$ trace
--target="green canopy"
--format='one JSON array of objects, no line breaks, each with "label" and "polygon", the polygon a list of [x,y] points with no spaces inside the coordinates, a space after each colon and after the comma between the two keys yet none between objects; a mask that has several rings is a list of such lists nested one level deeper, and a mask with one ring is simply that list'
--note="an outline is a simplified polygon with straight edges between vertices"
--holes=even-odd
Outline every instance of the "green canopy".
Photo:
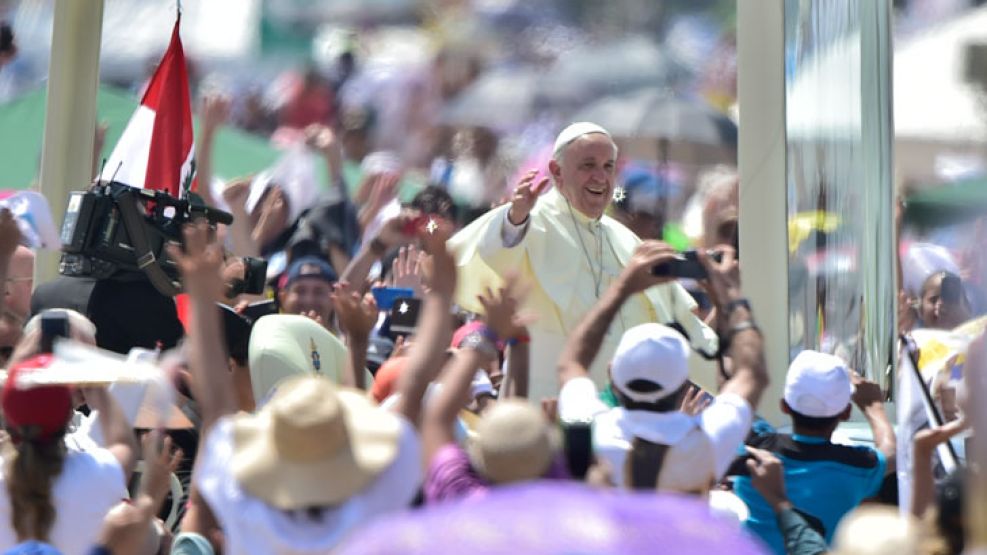
[{"label": "green canopy", "polygon": [[905,215],[906,224],[924,228],[960,223],[965,220],[987,215],[987,178],[980,177],[961,180],[949,184],[923,189],[908,196],[906,200],[907,205]]},{"label": "green canopy", "polygon": [[[43,136],[46,101],[46,87],[0,105],[0,148],[2,163],[0,167],[0,189],[26,189],[36,182],[39,170]],[[273,164],[279,157],[279,152],[269,146],[266,140],[232,129],[223,129],[218,132],[213,152],[214,174],[230,178],[255,173]],[[131,117],[138,104],[138,100],[130,94],[108,86],[100,86],[97,99],[97,121],[104,122],[109,126],[101,158],[108,157]]]}]

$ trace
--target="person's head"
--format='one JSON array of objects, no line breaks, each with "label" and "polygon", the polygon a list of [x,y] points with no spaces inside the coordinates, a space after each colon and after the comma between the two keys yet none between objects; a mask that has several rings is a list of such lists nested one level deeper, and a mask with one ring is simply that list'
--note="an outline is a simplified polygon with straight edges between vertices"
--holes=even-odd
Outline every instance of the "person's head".
[{"label": "person's head", "polygon": [[600,218],[612,199],[616,169],[617,147],[608,132],[600,126],[585,121],[571,125],[562,131],[556,140],[552,159],[549,164],[549,170],[560,192],[577,211],[590,218]]},{"label": "person's head", "polygon": [[8,374],[0,400],[3,412],[4,427],[8,434],[11,448],[4,456],[5,466],[4,471],[11,508],[11,524],[19,541],[31,539],[46,541],[57,517],[52,495],[52,488],[62,469],[65,458],[64,435],[73,410],[72,389],[66,386],[23,387],[18,383],[20,378],[49,366],[52,361],[51,355],[39,355],[13,366]]},{"label": "person's head", "polygon": [[621,180],[624,190],[623,198],[615,198],[613,216],[642,239],[662,239],[665,222],[666,194],[665,186],[653,170],[637,165],[630,165],[621,171]]},{"label": "person's head", "polygon": [[836,356],[810,350],[804,350],[791,363],[787,373],[781,408],[783,412],[791,415],[795,432],[829,437],[840,422],[849,419],[851,411],[851,398],[853,389],[848,369],[844,362]]},{"label": "person's head", "polygon": [[21,317],[25,319],[30,312],[30,303],[33,286],[33,271],[35,255],[32,250],[24,246],[18,246],[13,255],[10,262],[7,279],[5,286],[5,306]]},{"label": "person's head", "polygon": [[689,347],[683,336],[672,328],[661,324],[649,323],[636,326],[626,331],[619,342],[610,366],[610,377],[613,388],[622,406],[630,410],[646,410],[654,412],[665,412],[678,410],[682,395],[687,388]]},{"label": "person's head", "polygon": [[476,435],[469,449],[471,464],[478,473],[492,483],[500,485],[539,479],[548,473],[559,450],[561,441],[558,432],[539,409],[528,403],[517,400],[506,400],[498,403],[482,416],[476,428]]},{"label": "person's head", "polygon": [[960,325],[970,319],[972,315],[968,301],[965,294],[962,280],[955,274],[943,271],[935,273],[926,279],[922,287],[918,305],[918,315],[924,327],[940,329],[951,329]]},{"label": "person's head", "polygon": [[865,505],[857,508],[846,515],[839,523],[834,534],[832,554],[837,555],[913,555],[919,553],[922,536],[920,527],[910,518],[902,518],[897,508],[877,505]]},{"label": "person's head", "polygon": [[323,322],[329,322],[332,310],[332,304],[330,296],[333,290],[333,285],[337,280],[337,276],[331,265],[323,259],[312,256],[307,256],[298,259],[293,262],[284,276],[279,293],[279,303],[285,314],[303,314],[313,311],[323,318]]},{"label": "person's head", "polygon": [[65,314],[68,320],[69,339],[89,345],[96,346],[96,337],[97,329],[94,323],[85,316],[75,310],[58,308],[44,310],[31,318],[23,327],[23,334],[12,353],[9,362],[11,366],[41,353],[42,341],[41,324],[42,320],[46,315],[57,314]]},{"label": "person's head", "polygon": [[958,554],[963,553],[965,545],[965,511],[968,474],[962,470],[958,470],[950,474],[938,485],[936,493],[936,528],[939,536],[946,546],[950,554]]},{"label": "person's head", "polygon": [[447,221],[451,222],[455,221],[455,203],[448,191],[440,187],[433,185],[429,185],[417,193],[410,203],[411,208],[416,209],[425,214],[429,214],[437,216]]},{"label": "person's head", "polygon": [[340,506],[357,493],[366,489],[397,458],[402,430],[400,419],[392,413],[375,407],[362,391],[338,387],[325,377],[308,375],[293,378],[279,385],[271,400],[255,414],[240,413],[234,420],[234,442],[231,470],[234,477],[246,492],[274,508],[286,511],[309,510]]},{"label": "person's head", "polygon": [[320,374],[338,383],[343,368],[338,367],[338,353],[345,352],[345,346],[325,328],[308,317],[296,315],[276,314],[259,318],[251,329],[248,349],[249,369],[255,404],[260,406],[271,396],[281,382],[298,375]]},{"label": "person's head", "polygon": [[706,195],[702,211],[703,233],[703,243],[706,248],[712,248],[724,244],[737,246],[737,228],[739,201],[739,176],[735,169],[726,167],[718,167],[705,178]]}]

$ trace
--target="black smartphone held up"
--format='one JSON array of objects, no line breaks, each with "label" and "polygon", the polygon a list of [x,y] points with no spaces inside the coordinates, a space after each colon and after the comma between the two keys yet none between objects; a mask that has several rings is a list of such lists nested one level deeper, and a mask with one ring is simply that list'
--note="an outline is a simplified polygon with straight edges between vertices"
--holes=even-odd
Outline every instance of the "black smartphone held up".
[{"label": "black smartphone held up", "polygon": [[[696,250],[686,250],[678,255],[675,259],[669,262],[657,265],[652,268],[652,274],[656,276],[665,276],[700,280],[708,277],[704,266],[699,262]],[[722,252],[708,251],[707,254],[718,262],[722,260]]]},{"label": "black smartphone held up", "polygon": [[389,318],[390,324],[390,330],[392,334],[409,335],[413,333],[417,325],[422,300],[410,297],[403,297],[394,299]]},{"label": "black smartphone held up", "polygon": [[41,320],[41,353],[52,353],[55,338],[61,337],[65,338],[69,338],[69,325],[68,314],[63,311],[54,311],[42,315]]},{"label": "black smartphone held up", "polygon": [[562,428],[564,443],[564,450],[568,469],[571,475],[578,480],[584,479],[593,461],[594,456],[592,444],[591,424],[587,422],[562,422]]},{"label": "black smartphone held up", "polygon": [[952,274],[947,273],[943,277],[941,282],[940,297],[944,304],[958,304],[962,298],[963,292],[963,285],[960,277]]},{"label": "black smartphone held up", "polygon": [[268,300],[259,301],[249,304],[241,313],[242,316],[251,320],[251,321],[255,321],[263,316],[270,314],[277,314],[278,308],[273,298]]}]

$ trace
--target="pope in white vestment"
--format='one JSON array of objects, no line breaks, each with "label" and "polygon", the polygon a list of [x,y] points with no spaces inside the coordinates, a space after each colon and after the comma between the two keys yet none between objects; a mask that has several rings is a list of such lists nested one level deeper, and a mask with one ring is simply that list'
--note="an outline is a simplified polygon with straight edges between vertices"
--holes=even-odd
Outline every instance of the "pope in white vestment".
[{"label": "pope in white vestment", "polygon": [[[531,325],[529,399],[536,400],[558,396],[557,360],[568,337],[622,270],[641,240],[622,224],[602,213],[612,196],[616,148],[606,130],[591,123],[577,123],[564,130],[556,141],[555,156],[549,167],[555,183],[545,195],[529,197],[534,204],[521,223],[512,223],[511,207],[525,201],[523,194],[513,202],[491,210],[451,238],[448,245],[456,257],[460,272],[457,303],[466,310],[483,313],[476,296],[487,287],[497,287],[513,272],[532,288],[523,308],[538,317]],[[678,323],[688,336],[693,348],[711,356],[717,349],[717,335],[694,315],[695,301],[681,286],[674,282],[650,288],[626,302],[619,311],[589,372],[601,388],[607,381],[607,368],[623,331],[645,322]],[[523,182],[519,190],[530,185]]]}]

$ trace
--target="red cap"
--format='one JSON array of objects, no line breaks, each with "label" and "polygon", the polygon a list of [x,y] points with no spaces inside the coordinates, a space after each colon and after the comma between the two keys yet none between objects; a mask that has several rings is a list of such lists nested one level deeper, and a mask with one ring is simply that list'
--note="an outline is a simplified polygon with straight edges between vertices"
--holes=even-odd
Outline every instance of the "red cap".
[{"label": "red cap", "polygon": [[33,357],[14,366],[9,372],[0,398],[6,427],[15,441],[23,439],[47,440],[64,432],[72,411],[72,389],[67,386],[44,386],[21,389],[16,386],[18,377],[48,367],[54,359],[51,355],[46,354]]}]

